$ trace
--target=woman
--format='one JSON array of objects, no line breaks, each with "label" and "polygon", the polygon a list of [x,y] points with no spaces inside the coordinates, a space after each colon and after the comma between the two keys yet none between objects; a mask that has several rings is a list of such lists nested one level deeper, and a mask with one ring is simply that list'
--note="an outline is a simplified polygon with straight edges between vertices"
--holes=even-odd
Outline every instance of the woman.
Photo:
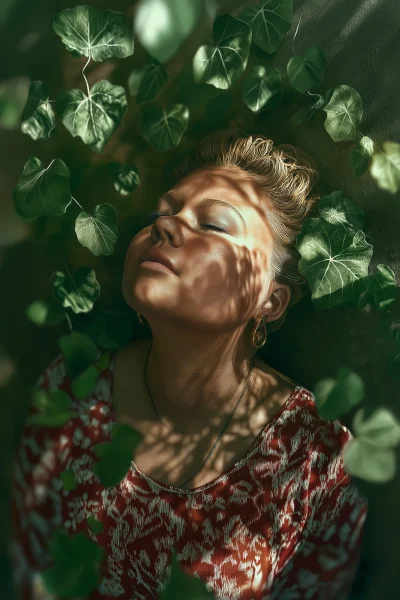
[{"label": "woman", "polygon": [[[28,586],[34,572],[51,566],[44,547],[53,527],[62,525],[68,533],[84,532],[107,552],[101,567],[101,582],[89,600],[116,598],[123,600],[157,598],[169,569],[174,548],[182,571],[200,577],[217,599],[347,599],[357,569],[367,504],[343,468],[342,450],[352,434],[339,421],[329,422],[319,418],[311,392],[266,364],[255,352],[266,343],[268,333],[282,325],[287,311],[300,297],[305,283],[297,271],[296,238],[319,198],[311,192],[317,172],[289,146],[276,147],[265,137],[218,135],[205,137],[179,170],[176,184],[159,199],[155,220],[133,237],[126,255],[123,277],[123,294],[129,306],[148,321],[152,336],[131,343],[112,354],[110,368],[102,372],[92,393],[82,402],[74,398],[61,354],[48,366],[37,383],[40,388],[66,390],[79,417],[50,432],[27,429],[22,437],[15,470],[13,515],[16,534],[13,550],[20,590]],[[91,470],[97,461],[92,445],[109,440],[112,423],[130,423],[142,436],[126,475],[119,485],[105,489]],[[60,472],[71,469],[79,485],[75,490],[61,491]],[[86,523],[91,514],[103,523],[103,531],[95,536]]]}]

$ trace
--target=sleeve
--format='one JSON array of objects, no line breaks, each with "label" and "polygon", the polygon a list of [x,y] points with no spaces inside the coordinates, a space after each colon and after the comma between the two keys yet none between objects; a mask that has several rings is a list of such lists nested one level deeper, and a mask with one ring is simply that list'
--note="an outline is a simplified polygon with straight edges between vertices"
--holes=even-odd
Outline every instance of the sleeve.
[{"label": "sleeve", "polygon": [[277,582],[277,587],[281,592],[277,597],[281,600],[296,598],[307,600],[348,600],[356,576],[361,556],[361,545],[368,506],[366,498],[360,493],[347,473],[324,497],[323,501],[312,508],[313,515],[309,532],[304,536],[289,562],[279,576],[281,583]]},{"label": "sleeve", "polygon": [[[43,587],[40,572],[49,565],[46,547],[51,525],[57,526],[61,524],[61,497],[57,453],[63,428],[42,428],[25,425],[15,447],[11,476],[11,534],[9,542],[9,549],[14,587],[18,600],[55,600],[54,596],[48,594]],[[34,386],[45,390],[58,390],[65,377],[65,369],[62,355],[58,355],[44,370]],[[39,411],[31,404],[28,409],[27,416],[35,414]]]}]

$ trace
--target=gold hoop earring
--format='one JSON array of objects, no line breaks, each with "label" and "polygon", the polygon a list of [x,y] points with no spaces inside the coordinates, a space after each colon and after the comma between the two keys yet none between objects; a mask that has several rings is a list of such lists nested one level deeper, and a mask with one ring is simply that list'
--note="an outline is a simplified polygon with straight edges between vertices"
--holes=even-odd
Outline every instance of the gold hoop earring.
[{"label": "gold hoop earring", "polygon": [[[253,346],[257,348],[261,348],[266,342],[267,338],[267,331],[265,323],[265,319],[263,315],[259,315],[256,320],[254,325],[251,331],[251,342]],[[258,328],[261,321],[262,325],[262,330],[258,332]]]},{"label": "gold hoop earring", "polygon": [[142,319],[141,316],[141,314],[137,311],[136,310],[139,322],[143,325],[145,325],[145,324]]}]

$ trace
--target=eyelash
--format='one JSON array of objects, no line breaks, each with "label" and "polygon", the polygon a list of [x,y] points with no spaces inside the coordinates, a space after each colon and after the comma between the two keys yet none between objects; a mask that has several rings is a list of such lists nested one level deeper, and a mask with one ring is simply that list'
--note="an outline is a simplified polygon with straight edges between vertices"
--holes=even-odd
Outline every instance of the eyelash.
[{"label": "eyelash", "polygon": [[[167,214],[155,212],[151,212],[146,218],[146,222],[151,223],[157,218],[160,216],[168,216]],[[210,224],[205,224],[201,227],[209,228],[216,231],[218,233],[228,233],[223,229],[219,228]]]}]

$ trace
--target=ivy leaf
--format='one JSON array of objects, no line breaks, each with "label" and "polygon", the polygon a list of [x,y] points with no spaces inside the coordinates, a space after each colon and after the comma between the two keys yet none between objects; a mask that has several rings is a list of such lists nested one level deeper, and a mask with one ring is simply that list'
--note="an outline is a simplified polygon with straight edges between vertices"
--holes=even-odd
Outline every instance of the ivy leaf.
[{"label": "ivy leaf", "polygon": [[172,560],[168,575],[164,583],[164,587],[159,596],[159,600],[186,600],[190,598],[192,600],[212,600],[215,598],[214,593],[209,590],[204,582],[196,575],[189,575],[181,569],[175,548],[172,553]]},{"label": "ivy leaf", "polygon": [[394,194],[400,189],[400,144],[393,142],[387,141],[383,143],[384,152],[376,152],[372,157],[372,162],[370,168],[370,172],[380,188],[388,191]]},{"label": "ivy leaf", "polygon": [[144,105],[142,113],[141,134],[153,148],[158,152],[165,152],[178,145],[188,126],[189,114],[189,110],[186,105],[177,103],[171,103],[165,108],[152,104]]},{"label": "ivy leaf", "polygon": [[76,398],[83,399],[87,397],[93,390],[100,375],[100,371],[94,366],[90,365],[72,381],[72,390]]},{"label": "ivy leaf", "polygon": [[114,245],[118,237],[117,218],[115,209],[109,204],[103,204],[95,206],[95,217],[84,211],[80,211],[75,223],[75,231],[78,239],[81,244],[89,249],[95,256],[104,255],[111,255],[114,250]]},{"label": "ivy leaf", "polygon": [[344,197],[342,189],[322,197],[318,203],[317,207],[320,214],[326,221],[334,225],[340,225],[346,228],[351,228],[357,231],[363,227],[363,221],[364,211],[350,200]]},{"label": "ivy leaf", "polygon": [[399,444],[400,438],[400,424],[392,413],[385,408],[379,407],[368,418],[364,420],[364,408],[360,409],[355,415],[353,423],[355,437],[346,444],[343,454],[345,468],[348,473],[374,483],[382,483],[392,480],[396,473],[396,457],[393,448]]},{"label": "ivy leaf", "polygon": [[106,310],[90,316],[88,321],[85,325],[84,332],[92,338],[96,345],[107,350],[112,351],[128,343],[132,336],[133,322],[131,314],[120,310]]},{"label": "ivy leaf", "polygon": [[87,523],[92,532],[97,535],[97,534],[102,533],[104,528],[102,522],[98,521],[93,515],[90,515],[87,519]]},{"label": "ivy leaf", "polygon": [[55,126],[55,118],[53,110],[49,100],[50,93],[49,86],[43,81],[33,81],[30,86],[29,93],[21,118],[21,128],[22,132],[28,134],[33,140],[49,138],[51,132]]},{"label": "ivy leaf", "polygon": [[310,105],[302,108],[291,116],[290,121],[292,125],[299,125],[307,120],[311,120],[317,110],[321,108],[324,104],[325,100],[322,96],[317,94],[317,100],[313,100],[313,103]]},{"label": "ivy leaf", "polygon": [[142,434],[127,424],[114,423],[111,432],[112,441],[96,444],[93,448],[95,454],[100,459],[96,464],[93,470],[94,473],[105,487],[112,487],[119,484],[125,477],[131,465],[133,455],[136,448],[142,439]]},{"label": "ivy leaf", "polygon": [[61,306],[58,303],[54,302],[47,303],[42,301],[36,301],[27,306],[25,313],[26,317],[34,324],[38,326],[48,326],[57,325],[64,321],[65,317],[65,313]]},{"label": "ivy leaf", "polygon": [[127,109],[127,102],[125,90],[122,86],[114,85],[106,80],[100,80],[93,85],[88,96],[81,89],[73,89],[62,92],[56,100],[56,110],[64,125],[73,136],[78,136],[95,151],[100,152],[120,123]]},{"label": "ivy leaf", "polygon": [[304,93],[312,88],[319,87],[323,81],[325,68],[327,64],[327,60],[323,51],[320,47],[314,46],[309,48],[305,51],[304,56],[292,56],[288,63],[286,70],[292,87],[301,93]]},{"label": "ivy leaf", "polygon": [[70,410],[70,405],[71,401],[67,393],[63,390],[47,391],[40,388],[34,388],[31,405],[40,412],[28,416],[25,423],[29,426],[34,426],[57,427],[64,425],[72,419],[79,415],[75,412]]},{"label": "ivy leaf", "polygon": [[79,486],[78,485],[77,481],[75,480],[74,473],[71,471],[66,470],[60,473],[60,478],[63,482],[64,486],[63,490],[70,491],[75,489]]},{"label": "ivy leaf", "polygon": [[372,139],[367,136],[363,136],[360,141],[355,144],[352,148],[350,152],[350,161],[354,177],[357,178],[363,175],[367,169],[371,161],[372,156],[374,151],[374,144]]},{"label": "ivy leaf", "polygon": [[21,217],[28,220],[32,220],[42,216],[58,216],[65,213],[72,200],[69,186],[70,172],[68,168],[61,159],[55,158],[45,169],[42,162],[37,157],[31,157],[24,165],[23,172],[13,193],[14,206],[17,214]]},{"label": "ivy leaf", "polygon": [[278,47],[291,27],[293,16],[293,0],[267,0],[253,6],[249,5],[242,9],[237,16],[237,18],[247,23],[252,29],[252,42],[269,54],[275,53]]},{"label": "ivy leaf", "polygon": [[345,85],[341,85],[334,89],[333,93],[329,101],[325,105],[323,109],[327,114],[324,124],[325,129],[334,142],[347,141],[356,139],[359,131],[359,127],[363,113],[363,107],[361,97],[357,91],[349,86]]},{"label": "ivy leaf", "polygon": [[122,195],[127,195],[133,192],[140,183],[140,178],[138,168],[133,164],[127,164],[123,165],[117,162],[114,162],[109,164],[113,180],[114,189]]},{"label": "ivy leaf", "polygon": [[50,554],[54,562],[53,566],[41,572],[47,592],[61,598],[86,597],[100,584],[101,578],[98,565],[105,559],[105,552],[99,545],[80,532],[70,537],[64,530],[60,529],[54,532],[48,544]]},{"label": "ivy leaf", "polygon": [[72,331],[72,333],[61,336],[58,342],[59,347],[65,359],[67,373],[71,380],[78,376],[81,373],[91,364],[99,358],[99,350],[91,339],[84,334],[77,331]]},{"label": "ivy leaf", "polygon": [[199,47],[193,59],[193,73],[195,83],[204,83],[212,85],[220,89],[228,89],[240,76],[245,70],[249,56],[251,41],[251,29],[247,24],[233,17],[229,14],[225,14],[216,18],[213,25],[213,38],[217,45],[213,46],[204,45]]},{"label": "ivy leaf", "polygon": [[53,28],[56,34],[60,36],[67,49],[76,57],[83,56],[89,57],[95,61],[101,62],[109,58],[122,58],[132,55],[134,51],[134,41],[131,21],[123,13],[111,10],[99,11],[90,6],[85,5],[73,8],[65,9],[55,15],[53,19]]},{"label": "ivy leaf", "polygon": [[319,415],[324,419],[334,421],[349,411],[363,400],[365,396],[365,385],[360,376],[346,367],[340,367],[338,373],[337,378],[326,378],[320,381],[316,384],[314,394]]},{"label": "ivy leaf", "polygon": [[256,65],[244,80],[242,90],[242,97],[244,102],[253,112],[257,112],[264,108],[274,108],[280,104],[282,98],[281,79],[282,81],[280,70],[260,65]]},{"label": "ivy leaf", "polygon": [[181,45],[188,37],[194,29],[199,20],[206,12],[209,18],[214,18],[217,6],[214,1],[206,0],[141,0],[136,6],[134,31],[141,44],[151,56],[161,63],[167,62],[176,52]]},{"label": "ivy leaf", "polygon": [[387,310],[393,303],[399,294],[399,289],[397,286],[394,273],[389,267],[383,264],[379,264],[377,267],[377,272],[370,274],[362,280],[365,287],[365,294],[360,297],[357,306],[361,311],[369,302],[377,309],[383,311]]},{"label": "ivy leaf", "polygon": [[83,266],[78,269],[74,274],[67,279],[65,274],[61,271],[57,271],[52,275],[54,296],[59,300],[64,308],[70,307],[75,314],[83,313],[87,313],[91,311],[96,300],[100,294],[100,285],[96,278],[95,272],[91,267]]},{"label": "ivy leaf", "polygon": [[136,97],[136,102],[139,104],[150,100],[156,97],[165,84],[168,78],[167,72],[166,71],[162,64],[155,60],[152,60],[141,68],[134,69],[129,76],[128,81],[128,88],[131,95]]},{"label": "ivy leaf", "polygon": [[297,238],[296,247],[302,257],[298,264],[299,271],[306,279],[312,291],[311,299],[317,309],[324,309],[334,307],[353,300],[354,294],[353,286],[355,282],[368,275],[368,268],[373,252],[373,247],[366,242],[364,232],[350,229],[334,225],[321,218],[312,218],[306,220],[303,224],[301,232]]}]

